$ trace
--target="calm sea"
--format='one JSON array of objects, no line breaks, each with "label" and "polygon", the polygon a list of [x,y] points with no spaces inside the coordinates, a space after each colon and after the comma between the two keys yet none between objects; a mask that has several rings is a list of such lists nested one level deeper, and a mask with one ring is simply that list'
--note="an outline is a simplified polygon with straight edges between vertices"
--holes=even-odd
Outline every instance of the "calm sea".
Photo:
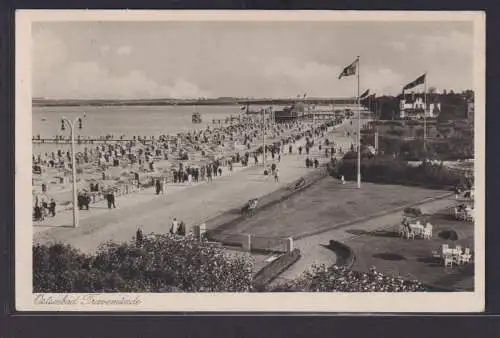
[{"label": "calm sea", "polygon": [[[63,116],[73,121],[77,117],[86,115],[82,130],[76,129],[76,135],[82,135],[82,137],[95,137],[113,135],[117,137],[124,135],[126,139],[136,136],[157,136],[164,134],[174,134],[203,128],[208,125],[213,125],[213,119],[224,119],[232,115],[235,116],[242,113],[241,106],[168,106],[155,107],[149,106],[125,106],[121,107],[33,107],[32,132],[33,137],[39,135],[43,138],[54,138],[56,134],[69,136],[69,130],[62,132],[60,120]],[[45,145],[33,145],[33,153],[36,154],[57,149],[68,149],[67,145]],[[200,112],[203,121],[199,124],[192,124],[192,116],[193,112]],[[261,107],[252,106],[253,110]]]}]

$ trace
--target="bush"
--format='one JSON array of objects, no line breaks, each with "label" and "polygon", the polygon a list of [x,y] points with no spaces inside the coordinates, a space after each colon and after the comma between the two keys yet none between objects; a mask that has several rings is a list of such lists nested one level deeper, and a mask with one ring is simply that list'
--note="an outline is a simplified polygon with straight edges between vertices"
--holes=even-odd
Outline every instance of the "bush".
[{"label": "bush", "polygon": [[118,244],[109,242],[101,246],[95,255],[86,255],[67,245],[58,244],[48,245],[37,245],[33,247],[33,271],[34,292],[170,292],[176,290],[188,292],[241,292],[250,291],[252,286],[252,262],[240,256],[231,256],[223,249],[205,242],[198,242],[192,236],[182,237],[169,235],[157,235],[145,238],[142,245],[138,246],[133,242]]},{"label": "bush", "polygon": [[335,265],[328,267],[323,265],[319,266],[315,266],[296,280],[280,284],[270,289],[271,292],[368,292],[419,292],[426,291],[425,287],[417,281],[407,281],[401,278],[395,277],[389,277],[379,273],[373,268],[367,273],[354,271],[349,268]]},{"label": "bush", "polygon": [[[378,156],[372,159],[363,159],[361,162],[361,172],[363,180],[369,182],[393,184],[413,185],[447,187],[453,187],[461,185],[465,178],[463,174],[452,171],[442,165],[429,163],[425,161],[420,165],[416,167],[408,165],[406,162],[395,160],[390,158]],[[335,177],[342,175],[348,180],[353,180],[357,179],[356,174],[357,161],[352,159],[344,159],[337,163],[336,168],[330,168],[330,174]]]}]

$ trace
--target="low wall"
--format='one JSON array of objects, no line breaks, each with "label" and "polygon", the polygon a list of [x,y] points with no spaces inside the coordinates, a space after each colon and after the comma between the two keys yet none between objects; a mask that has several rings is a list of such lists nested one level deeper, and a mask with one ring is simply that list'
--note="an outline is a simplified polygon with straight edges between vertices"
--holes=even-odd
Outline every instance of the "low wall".
[{"label": "low wall", "polygon": [[300,259],[301,255],[299,249],[294,249],[294,250],[286,254],[281,255],[280,257],[264,267],[260,271],[255,274],[254,279],[254,288],[261,291],[265,289],[265,286],[271,282],[281,274],[288,268],[293,264]]},{"label": "low wall", "polygon": [[337,258],[335,265],[343,266],[349,269],[354,265],[355,259],[355,255],[352,249],[348,246],[340,242],[334,240],[330,240],[328,247],[336,254]]},{"label": "low wall", "polygon": [[251,243],[250,248],[251,246],[251,251],[278,252],[283,252],[287,253],[293,250],[293,240],[286,238],[276,238],[256,236],[251,236],[250,239]]},{"label": "low wall", "polygon": [[247,251],[254,252],[260,252],[267,253],[271,252],[282,253],[287,253],[293,250],[293,238],[277,238],[257,236],[246,234],[239,234],[222,232],[215,230],[207,230],[205,234],[206,238],[211,241],[218,242],[226,246],[240,247]]}]

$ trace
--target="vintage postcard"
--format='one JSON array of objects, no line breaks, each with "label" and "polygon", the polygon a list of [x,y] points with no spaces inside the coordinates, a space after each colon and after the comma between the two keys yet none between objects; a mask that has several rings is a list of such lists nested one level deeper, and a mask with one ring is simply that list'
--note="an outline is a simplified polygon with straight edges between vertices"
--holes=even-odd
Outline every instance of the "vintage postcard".
[{"label": "vintage postcard", "polygon": [[484,310],[485,156],[485,14],[480,12],[234,11],[28,11],[16,12],[16,309],[34,311],[303,312],[479,312]]}]

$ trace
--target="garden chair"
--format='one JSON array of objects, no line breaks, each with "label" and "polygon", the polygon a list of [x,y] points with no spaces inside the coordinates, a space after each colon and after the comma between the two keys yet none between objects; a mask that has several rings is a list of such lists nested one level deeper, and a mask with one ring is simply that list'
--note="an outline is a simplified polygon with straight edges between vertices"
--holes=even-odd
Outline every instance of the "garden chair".
[{"label": "garden chair", "polygon": [[405,231],[406,239],[410,239],[410,237],[413,241],[415,238],[415,233],[412,231],[407,230]]},{"label": "garden chair", "polygon": [[470,252],[470,248],[465,248],[464,253],[459,256],[459,264],[469,263],[471,259],[472,256]]},{"label": "garden chair", "polygon": [[442,244],[442,257],[444,257],[449,254],[450,251],[449,246],[448,244]]},{"label": "garden chair", "polygon": [[423,238],[429,240],[432,238],[432,227],[431,229],[427,228],[424,229]]},{"label": "garden chair", "polygon": [[448,255],[447,254],[444,258],[444,262],[445,268],[449,266],[452,267],[453,267],[453,264],[455,261],[453,257],[454,256]]},{"label": "garden chair", "polygon": [[398,234],[400,237],[404,237],[405,236],[406,228],[404,224],[400,224],[398,228]]}]

